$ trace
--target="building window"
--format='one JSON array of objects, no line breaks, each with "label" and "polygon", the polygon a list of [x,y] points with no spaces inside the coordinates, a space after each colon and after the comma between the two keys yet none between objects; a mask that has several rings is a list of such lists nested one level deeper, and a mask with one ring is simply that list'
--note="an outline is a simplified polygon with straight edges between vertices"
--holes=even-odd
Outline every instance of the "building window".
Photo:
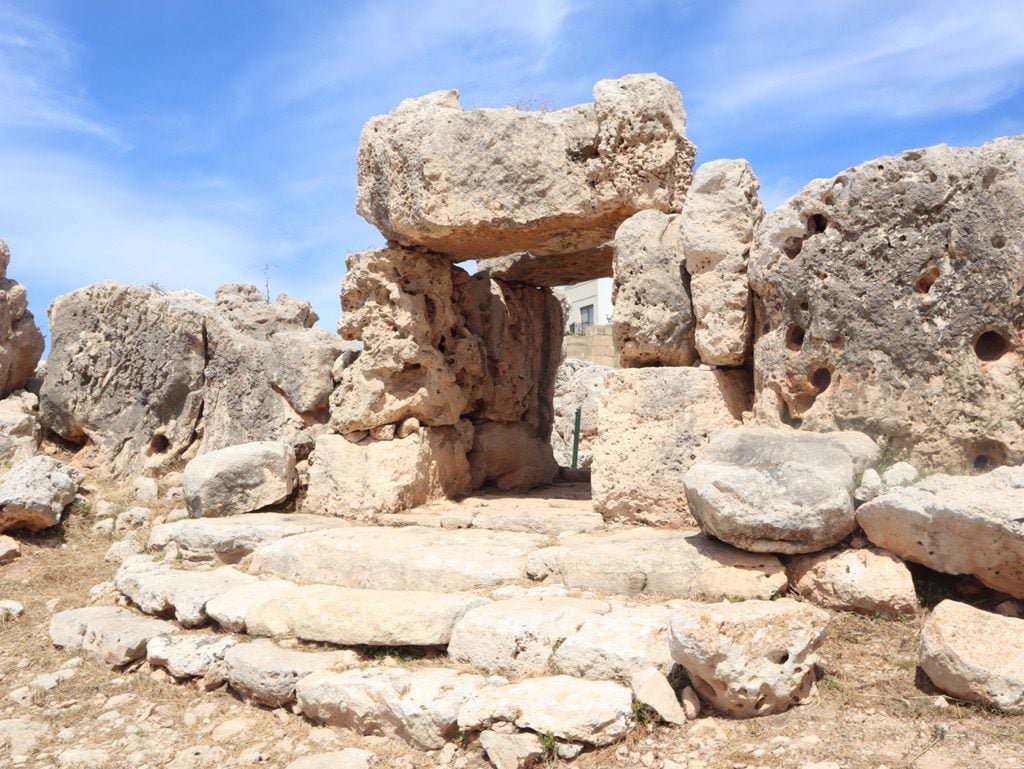
[{"label": "building window", "polygon": [[582,331],[594,325],[594,305],[591,304],[581,307],[580,312],[581,323],[580,324]]}]

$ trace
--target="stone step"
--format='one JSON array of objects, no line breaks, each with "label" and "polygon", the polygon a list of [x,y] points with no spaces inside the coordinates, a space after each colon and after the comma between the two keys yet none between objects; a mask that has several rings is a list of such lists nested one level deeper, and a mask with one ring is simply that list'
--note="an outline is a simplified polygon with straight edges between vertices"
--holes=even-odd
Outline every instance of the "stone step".
[{"label": "stone step", "polygon": [[153,666],[165,668],[176,679],[205,677],[224,657],[227,652],[238,643],[236,639],[230,636],[215,634],[211,635],[165,635],[154,637],[147,643],[146,650],[147,661]]},{"label": "stone step", "polygon": [[328,643],[339,646],[447,646],[454,624],[469,610],[489,602],[487,598],[477,595],[455,592],[447,593],[419,591],[365,590],[326,585],[308,585],[267,598],[250,606],[245,615],[245,624],[249,635],[278,637],[293,636],[303,640]]},{"label": "stone step", "polygon": [[493,728],[498,731],[515,728],[553,737],[570,742],[598,746],[608,745],[624,737],[632,726],[632,694],[630,689],[614,682],[583,680],[566,676],[552,676],[531,679],[502,686],[483,687],[474,692],[458,709],[457,722],[459,729],[470,732]]},{"label": "stone step", "polygon": [[111,668],[121,667],[144,657],[148,642],[158,636],[176,633],[178,629],[174,624],[161,620],[140,616],[128,609],[114,606],[91,606],[59,612],[52,616],[49,628],[49,635],[54,645],[62,648],[82,651],[84,657]]},{"label": "stone step", "polygon": [[257,704],[273,707],[285,706],[295,701],[296,684],[306,677],[320,671],[354,667],[362,662],[359,654],[350,650],[320,651],[308,651],[280,647],[267,639],[259,639],[251,642],[234,645],[224,656],[224,675],[229,685],[240,694]]},{"label": "stone step", "polygon": [[545,543],[545,538],[532,534],[471,529],[451,530],[423,527],[352,527],[296,535],[258,548],[253,554],[250,569],[253,573],[278,577],[304,584],[330,584],[343,587],[388,590],[463,591],[526,578],[526,565],[529,554]]},{"label": "stone step", "polygon": [[399,739],[420,750],[437,750],[460,735],[457,717],[460,706],[476,691],[487,685],[487,678],[446,667],[418,668],[370,667],[339,672],[325,671],[312,674],[300,680],[296,688],[296,698],[302,713],[315,722],[352,729],[359,734],[384,736]]},{"label": "stone step", "polygon": [[496,601],[471,609],[454,626],[448,650],[451,659],[484,672],[515,678],[540,675],[550,672],[562,673],[581,678],[612,680],[628,683],[634,673],[652,666],[667,675],[673,668],[668,646],[668,632],[672,603],[634,606],[600,600],[555,597],[551,598],[524,598]]},{"label": "stone step", "polygon": [[196,627],[206,624],[209,619],[204,608],[208,602],[232,588],[258,583],[258,578],[227,566],[208,571],[175,568],[171,563],[155,561],[144,556],[136,556],[125,561],[116,574],[114,580],[115,587],[145,613],[161,616],[172,615],[183,627]]},{"label": "stone step", "polygon": [[743,552],[693,530],[635,527],[592,533],[561,536],[556,545],[536,550],[529,558],[528,573],[531,578],[559,581],[571,589],[626,596],[645,595],[710,601],[759,598],[766,599],[786,590],[787,578],[781,561],[773,555]]},{"label": "stone step", "polygon": [[187,559],[215,559],[226,564],[236,563],[261,545],[277,541],[290,536],[314,531],[344,527],[350,524],[344,519],[315,515],[284,513],[251,513],[225,517],[187,519],[159,525],[150,532],[149,548],[160,550],[171,544],[176,545]]}]

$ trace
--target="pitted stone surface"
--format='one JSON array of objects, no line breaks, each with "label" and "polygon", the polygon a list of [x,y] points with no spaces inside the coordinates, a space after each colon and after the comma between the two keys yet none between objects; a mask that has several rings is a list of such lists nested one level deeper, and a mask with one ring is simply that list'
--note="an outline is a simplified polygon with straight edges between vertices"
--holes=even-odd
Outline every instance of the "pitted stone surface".
[{"label": "pitted stone surface", "polygon": [[453,259],[483,258],[523,251],[539,255],[575,253],[610,241],[616,226],[633,213],[650,208],[668,211],[680,209],[691,179],[695,149],[685,136],[686,117],[677,87],[657,75],[632,75],[595,84],[594,103],[551,112],[526,112],[512,108],[463,111],[456,91],[440,91],[403,102],[388,115],[374,118],[365,125],[360,141],[357,210],[388,239],[452,255]]},{"label": "pitted stone surface", "polygon": [[875,160],[850,168],[831,179],[816,180],[767,216],[757,231],[748,266],[758,325],[754,353],[759,416],[815,431],[858,430],[876,439],[889,438],[917,465],[958,473],[1024,463],[1024,358],[1019,330],[1024,301],[1019,289],[1024,279],[1024,137],[1001,138],[976,148],[929,147]]}]

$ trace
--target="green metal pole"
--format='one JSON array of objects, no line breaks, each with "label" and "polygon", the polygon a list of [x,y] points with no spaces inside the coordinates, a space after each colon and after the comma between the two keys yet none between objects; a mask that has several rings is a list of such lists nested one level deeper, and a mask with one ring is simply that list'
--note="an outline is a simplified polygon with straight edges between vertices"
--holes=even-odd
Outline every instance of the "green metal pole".
[{"label": "green metal pole", "polygon": [[572,462],[572,469],[577,469],[578,465],[578,455],[581,426],[581,407],[577,407],[575,414],[575,422],[573,439]]}]

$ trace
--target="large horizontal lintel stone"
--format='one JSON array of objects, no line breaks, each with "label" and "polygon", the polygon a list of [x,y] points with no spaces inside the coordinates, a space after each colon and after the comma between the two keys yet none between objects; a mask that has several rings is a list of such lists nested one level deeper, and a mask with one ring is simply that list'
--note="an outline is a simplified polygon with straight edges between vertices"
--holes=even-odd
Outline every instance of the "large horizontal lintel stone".
[{"label": "large horizontal lintel stone", "polygon": [[539,255],[573,253],[607,242],[620,222],[642,209],[679,210],[689,185],[695,148],[685,137],[686,118],[678,88],[657,75],[634,75],[598,82],[594,89],[594,103],[555,111],[525,111],[513,108],[462,111],[456,91],[440,91],[403,102],[389,114],[369,120],[360,138],[357,210],[390,240],[451,255],[455,261],[527,251]]}]

